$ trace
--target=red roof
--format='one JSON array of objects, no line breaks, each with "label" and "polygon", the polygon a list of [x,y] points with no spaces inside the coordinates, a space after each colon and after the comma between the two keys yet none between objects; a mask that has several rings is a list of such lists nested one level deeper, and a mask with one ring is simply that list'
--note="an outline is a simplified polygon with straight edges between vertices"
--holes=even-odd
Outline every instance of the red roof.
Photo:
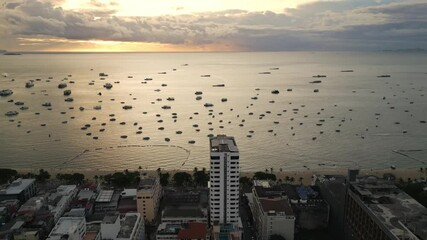
[{"label": "red roof", "polygon": [[183,229],[180,230],[178,234],[178,239],[182,240],[189,239],[206,239],[207,231],[207,225],[206,223],[202,223],[192,222],[194,223],[189,223],[187,227]]}]

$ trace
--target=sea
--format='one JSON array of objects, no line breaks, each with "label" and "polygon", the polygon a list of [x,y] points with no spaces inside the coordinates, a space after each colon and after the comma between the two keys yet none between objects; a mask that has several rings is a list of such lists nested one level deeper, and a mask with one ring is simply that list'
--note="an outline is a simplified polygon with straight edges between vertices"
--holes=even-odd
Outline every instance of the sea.
[{"label": "sea", "polygon": [[[221,134],[234,137],[239,150],[241,171],[328,169],[355,167],[366,169],[412,168],[427,167],[427,53],[383,52],[227,52],[223,53],[71,53],[7,55],[0,55],[0,89],[11,89],[13,95],[0,97],[0,167],[20,169],[93,170],[155,169],[186,170],[209,168],[209,137]],[[17,116],[6,116],[7,111],[18,111]],[[34,87],[26,88],[25,84],[31,80]],[[64,90],[71,90],[71,95],[64,97]],[[113,86],[110,90],[103,86],[109,82]],[[58,88],[59,83],[67,83],[65,88]],[[132,109],[123,109],[126,104]],[[41,106],[47,102],[52,106]]]}]

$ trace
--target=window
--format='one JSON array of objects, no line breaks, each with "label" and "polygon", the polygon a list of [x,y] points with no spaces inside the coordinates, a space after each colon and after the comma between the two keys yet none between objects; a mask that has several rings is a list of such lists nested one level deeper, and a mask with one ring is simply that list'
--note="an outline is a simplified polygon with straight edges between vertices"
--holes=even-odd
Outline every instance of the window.
[{"label": "window", "polygon": [[239,156],[231,156],[231,159],[234,160],[238,160],[239,158]]},{"label": "window", "polygon": [[211,160],[219,160],[220,158],[220,156],[211,156]]}]

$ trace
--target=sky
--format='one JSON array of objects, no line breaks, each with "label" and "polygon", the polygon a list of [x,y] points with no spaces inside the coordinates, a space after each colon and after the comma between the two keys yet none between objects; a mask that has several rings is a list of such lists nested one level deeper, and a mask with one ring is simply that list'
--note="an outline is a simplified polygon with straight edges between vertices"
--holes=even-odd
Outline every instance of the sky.
[{"label": "sky", "polygon": [[129,51],[165,51],[169,52],[180,51],[368,51],[422,48],[427,49],[427,0],[243,0],[0,0],[0,49],[11,51],[52,51],[90,52]]}]

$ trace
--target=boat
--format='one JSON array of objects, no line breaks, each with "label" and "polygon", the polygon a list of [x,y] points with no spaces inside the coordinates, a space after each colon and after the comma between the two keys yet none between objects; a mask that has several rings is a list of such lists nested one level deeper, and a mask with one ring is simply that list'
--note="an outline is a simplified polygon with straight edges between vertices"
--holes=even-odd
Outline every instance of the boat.
[{"label": "boat", "polygon": [[71,90],[64,90],[63,94],[65,95],[63,96],[67,96],[71,95]]},{"label": "boat", "polygon": [[350,69],[348,70],[343,70],[340,72],[354,72],[354,70]]},{"label": "boat", "polygon": [[18,101],[14,103],[15,105],[20,106],[24,105],[24,102]]},{"label": "boat", "polygon": [[3,73],[2,76],[4,77],[8,77],[8,74],[7,73]]},{"label": "boat", "polygon": [[104,86],[106,89],[110,89],[114,86],[110,83],[105,83]]},{"label": "boat", "polygon": [[0,96],[8,96],[13,94],[13,91],[9,89],[3,89],[5,90],[0,90]]},{"label": "boat", "polygon": [[164,140],[167,142],[171,141],[170,140],[170,138],[165,138]]},{"label": "boat", "polygon": [[127,135],[121,135],[121,136],[122,139],[126,139],[127,137]]},{"label": "boat", "polygon": [[143,140],[150,140],[150,137],[143,137]]},{"label": "boat", "polygon": [[58,88],[63,89],[61,88],[66,88],[67,86],[67,84],[65,83],[60,83],[58,86]]},{"label": "boat", "polygon": [[203,98],[201,96],[197,96],[196,99],[197,100],[201,100]]},{"label": "boat", "polygon": [[160,108],[164,109],[171,109],[171,106],[165,105]]},{"label": "boat", "polygon": [[279,94],[279,90],[274,90],[270,92],[273,94]]},{"label": "boat", "polygon": [[166,87],[168,85],[166,84],[161,84],[162,87]]},{"label": "boat", "polygon": [[23,106],[19,108],[22,110],[28,110],[30,108],[26,106]]},{"label": "boat", "polygon": [[176,131],[176,134],[182,134],[182,131]]},{"label": "boat", "polygon": [[322,81],[320,80],[316,80],[314,81],[308,82],[314,84],[318,83],[322,83]]},{"label": "boat", "polygon": [[128,110],[134,108],[130,105],[125,105],[122,107],[124,110]]},{"label": "boat", "polygon": [[227,102],[227,98],[222,98],[221,101],[223,102]]},{"label": "boat", "polygon": [[51,107],[51,103],[50,102],[46,102],[42,104],[42,106],[47,107]]},{"label": "boat", "polygon": [[173,97],[168,97],[167,100],[170,101],[174,101],[176,99]]},{"label": "boat", "polygon": [[80,108],[79,106],[79,110],[82,111],[85,109],[85,108],[81,106]]},{"label": "boat", "polygon": [[390,168],[394,170],[396,169],[396,166],[395,165],[391,165]]},{"label": "boat", "polygon": [[196,142],[193,140],[188,141],[189,144],[194,144]]},{"label": "boat", "polygon": [[201,75],[201,77],[210,77],[212,75],[206,74],[205,75]]},{"label": "boat", "polygon": [[197,91],[196,90],[195,95],[202,95],[204,93],[201,91]]},{"label": "boat", "polygon": [[315,78],[325,78],[328,76],[324,75],[315,75],[311,77]]},{"label": "boat", "polygon": [[270,70],[279,70],[279,68],[277,67],[274,67],[270,68]]},{"label": "boat", "polygon": [[319,89],[314,89],[313,92],[317,93],[318,91],[319,93]]},{"label": "boat", "polygon": [[19,112],[15,111],[9,111],[4,114],[7,116],[15,116],[19,114]]},{"label": "boat", "polygon": [[102,72],[98,74],[100,75],[98,76],[102,77],[106,77],[109,75],[107,74]]},{"label": "boat", "polygon": [[128,76],[128,78],[133,78],[133,76]]},{"label": "boat", "polygon": [[150,81],[154,79],[152,78],[146,78],[143,80],[148,81]]},{"label": "boat", "polygon": [[216,85],[211,85],[214,87],[225,87],[225,84],[214,84]]},{"label": "boat", "polygon": [[271,72],[261,72],[258,74],[271,74]]},{"label": "boat", "polygon": [[137,134],[142,134],[142,130],[141,132],[140,130],[135,133]]},{"label": "boat", "polygon": [[26,88],[30,88],[34,86],[34,83],[30,81],[26,83],[25,86]]},{"label": "boat", "polygon": [[103,108],[99,105],[93,107],[95,108],[93,109],[97,110],[101,110]]},{"label": "boat", "polygon": [[166,72],[158,72],[158,74],[166,74]]},{"label": "boat", "polygon": [[215,106],[211,103],[205,103],[204,106],[207,107],[212,107]]},{"label": "boat", "polygon": [[69,102],[73,102],[75,100],[72,98],[67,98],[63,101]]}]

